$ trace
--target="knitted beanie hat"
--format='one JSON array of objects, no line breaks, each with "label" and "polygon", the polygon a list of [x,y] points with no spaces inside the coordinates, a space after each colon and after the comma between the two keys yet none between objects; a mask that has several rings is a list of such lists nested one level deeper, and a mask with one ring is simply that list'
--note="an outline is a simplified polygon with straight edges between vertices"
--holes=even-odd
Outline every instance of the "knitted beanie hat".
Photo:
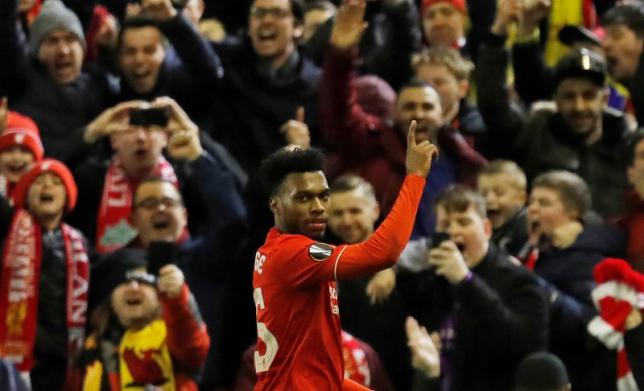
[{"label": "knitted beanie hat", "polygon": [[67,199],[67,212],[71,211],[75,206],[77,199],[78,190],[72,174],[63,162],[52,159],[44,159],[33,166],[31,170],[22,176],[15,189],[13,194],[14,204],[15,208],[22,208],[26,207],[26,200],[29,189],[37,177],[42,174],[50,172],[58,176],[62,181],[66,191]]},{"label": "knitted beanie hat", "polygon": [[423,14],[427,8],[437,3],[443,2],[451,4],[455,8],[460,12],[464,14],[467,13],[467,8],[465,0],[423,0],[421,4],[421,9]]},{"label": "knitted beanie hat", "polygon": [[37,53],[42,42],[50,33],[56,30],[61,30],[68,31],[76,35],[84,47],[86,46],[83,28],[79,19],[75,13],[69,9],[59,0],[47,0],[42,7],[40,13],[34,21],[30,28],[30,33],[29,44],[33,53]]},{"label": "knitted beanie hat", "polygon": [[39,130],[36,124],[28,117],[19,114],[11,111],[8,114],[7,124],[6,128],[0,137],[0,151],[16,146],[22,146],[26,148],[33,154],[36,161],[42,160],[44,153],[43,146],[39,134]]}]

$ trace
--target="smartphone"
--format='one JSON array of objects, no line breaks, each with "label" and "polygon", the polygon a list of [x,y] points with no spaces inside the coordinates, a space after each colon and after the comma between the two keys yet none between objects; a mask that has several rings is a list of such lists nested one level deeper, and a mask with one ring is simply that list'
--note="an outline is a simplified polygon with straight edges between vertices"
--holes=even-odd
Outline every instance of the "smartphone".
[{"label": "smartphone", "polygon": [[148,265],[147,269],[149,273],[158,276],[160,269],[169,264],[176,264],[177,262],[176,256],[178,247],[176,243],[172,242],[162,242],[151,242],[148,249]]},{"label": "smartphone", "polygon": [[451,240],[450,239],[450,235],[448,233],[444,232],[434,232],[431,238],[431,243],[429,243],[430,249],[437,248],[439,247],[442,242]]},{"label": "smartphone", "polygon": [[162,127],[166,127],[168,123],[170,114],[169,107],[154,107],[152,108],[138,109],[134,109],[130,110],[129,115],[129,122],[131,125],[142,126],[152,126],[154,125]]}]

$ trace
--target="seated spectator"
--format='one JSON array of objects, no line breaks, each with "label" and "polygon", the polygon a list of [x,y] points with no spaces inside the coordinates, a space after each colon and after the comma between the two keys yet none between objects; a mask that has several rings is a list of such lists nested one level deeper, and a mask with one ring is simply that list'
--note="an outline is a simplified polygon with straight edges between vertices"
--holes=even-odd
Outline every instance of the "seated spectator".
[{"label": "seated spectator", "polygon": [[[599,55],[585,49],[573,50],[559,61],[554,72],[554,91],[555,109],[543,108],[526,115],[512,108],[506,83],[506,70],[508,63],[508,52],[503,46],[507,29],[507,23],[496,23],[485,44],[480,49],[476,72],[477,78],[478,105],[487,125],[489,133],[488,145],[497,149],[498,155],[518,162],[530,180],[540,173],[549,170],[567,170],[577,173],[588,183],[596,210],[602,216],[612,216],[619,212],[628,181],[625,173],[628,126],[622,114],[607,108],[606,63]],[[497,19],[507,18],[500,13]]]},{"label": "seated spectator", "polygon": [[[346,332],[342,329],[341,336],[341,341],[345,372],[345,377],[363,386],[379,391],[393,390],[383,365],[378,354],[370,345]],[[252,391],[256,383],[257,378],[254,366],[254,361],[255,345],[252,345],[243,353],[242,360],[232,391]]]},{"label": "seated spectator", "polygon": [[[96,276],[96,287],[92,289],[92,294],[99,296],[102,303],[93,313],[92,333],[85,343],[85,355],[88,359],[83,385],[84,391],[123,390],[135,387],[145,390],[149,387],[178,390],[197,390],[194,378],[204,364],[210,343],[205,324],[201,320],[198,308],[179,268],[173,265],[167,265],[158,270],[158,276],[146,271],[145,253],[140,250],[128,249],[112,255],[98,263],[92,271]],[[148,260],[148,269],[153,260]]]},{"label": "seated spectator", "polygon": [[[74,171],[80,185],[79,192],[80,196],[78,208],[70,217],[89,237],[95,237],[97,249],[102,253],[113,251],[125,245],[135,238],[137,233],[130,220],[132,209],[132,195],[140,181],[151,176],[157,176],[173,183],[178,187],[180,183],[175,172],[176,163],[187,160],[186,151],[191,153],[190,158],[193,162],[203,151],[198,141],[198,128],[173,99],[160,97],[151,104],[139,101],[125,102],[107,110],[87,127],[84,137],[89,143],[108,136],[115,154],[108,162],[97,156],[89,159]],[[155,108],[167,110],[168,119],[166,126],[145,124],[140,126],[129,124],[131,110]],[[189,205],[201,205],[201,195],[186,199]],[[162,152],[167,146],[170,158],[176,160],[174,168],[163,156]],[[195,229],[199,229],[203,222],[197,213]],[[193,145],[187,141],[197,139],[198,149],[192,150]],[[97,220],[87,219],[87,216],[98,216]],[[182,190],[189,193],[186,187]]]},{"label": "seated spectator", "polygon": [[479,174],[478,181],[478,192],[485,198],[487,215],[492,224],[493,230],[491,241],[502,250],[513,256],[517,257],[526,245],[528,240],[527,228],[527,215],[525,206],[527,199],[527,181],[523,172],[514,162],[501,160],[494,160],[484,167]]},{"label": "seated spectator", "polygon": [[6,127],[0,130],[0,196],[5,198],[11,202],[11,198],[16,185],[22,176],[30,170],[35,162],[42,160],[44,152],[42,144],[40,140],[39,130],[35,123],[30,119],[15,112],[8,112]]},{"label": "seated spectator", "polygon": [[[403,328],[404,316],[404,304],[398,292],[390,292],[387,299],[377,303],[370,301],[368,294],[368,283],[372,276],[339,281],[340,316],[343,329],[372,346],[382,359],[384,366],[383,375],[389,374],[395,385],[395,389],[409,389],[412,372],[409,362],[405,357],[405,341]],[[331,233],[340,238],[339,243],[353,244],[365,241],[373,234],[376,222],[380,214],[373,187],[362,178],[352,175],[345,175],[336,179],[331,185],[329,216],[328,222]]]},{"label": "seated spectator", "polygon": [[483,136],[487,130],[478,109],[468,101],[467,97],[470,87],[469,77],[474,65],[460,56],[458,51],[448,48],[434,47],[414,55],[413,64],[415,71],[416,77],[426,82],[436,89],[440,97],[444,123],[449,125],[462,133],[473,147],[478,148],[476,141],[477,137]]},{"label": "seated spectator", "polygon": [[63,216],[75,208],[77,197],[77,188],[71,173],[63,164],[54,160],[46,159],[36,164],[21,179],[13,193],[14,209],[10,208],[5,198],[1,198],[0,237],[5,238],[0,286],[0,317],[6,320],[6,327],[0,327],[0,356],[16,364],[18,370],[29,377],[32,391],[47,390],[79,389],[80,373],[74,364],[79,355],[86,325],[86,313],[88,302],[89,260],[89,247],[81,233],[63,222]]},{"label": "seated spectator", "polygon": [[384,214],[389,210],[404,178],[405,132],[410,121],[417,120],[416,138],[418,142],[428,139],[437,144],[441,152],[439,158],[434,162],[419,209],[413,236],[431,236],[434,226],[432,207],[437,193],[448,185],[457,181],[473,183],[477,170],[486,161],[472,149],[455,129],[444,125],[440,98],[434,89],[423,81],[411,80],[399,92],[392,118],[385,119],[367,112],[356,100],[355,71],[353,66],[355,49],[360,41],[360,35],[363,29],[364,4],[342,5],[339,11],[331,38],[331,47],[326,60],[320,94],[320,110],[324,135],[327,143],[332,146],[337,155],[331,158],[327,167],[328,176],[333,178],[345,173],[353,173],[361,176],[375,187],[377,199]]},{"label": "seated spectator", "polygon": [[591,207],[591,198],[587,186],[579,176],[566,171],[554,171],[540,175],[533,181],[528,210],[529,234],[532,240],[538,242],[538,256],[535,262],[529,262],[525,265],[545,280],[544,285],[550,304],[549,351],[560,357],[567,367],[573,389],[593,389],[610,390],[615,388],[614,359],[607,350],[589,335],[585,327],[596,314],[592,303],[591,292],[594,287],[592,271],[594,266],[607,256],[614,256],[622,251],[622,238],[606,226],[583,225],[582,218]]},{"label": "seated spectator", "polygon": [[571,387],[566,368],[559,358],[551,353],[543,352],[539,352],[530,355],[521,362],[517,371],[515,383],[515,391],[570,391]]},{"label": "seated spectator", "polygon": [[618,219],[617,224],[625,230],[628,238],[627,242],[626,255],[627,259],[637,272],[644,273],[644,242],[642,239],[644,231],[644,131],[639,130],[631,136],[630,164],[627,170],[628,179],[632,187],[632,192],[626,196],[626,201],[627,207],[624,216]]},{"label": "seated spectator", "polygon": [[644,67],[641,60],[643,54],[644,36],[644,6],[639,2],[624,2],[624,4],[617,5],[606,12],[602,18],[602,24],[605,30],[605,35],[602,46],[606,54],[609,72],[611,77],[623,84],[630,91],[634,111],[639,125],[644,124],[644,97],[639,87],[644,79]]},{"label": "seated spectator", "polygon": [[0,59],[0,96],[7,96],[12,109],[29,116],[38,124],[46,155],[67,161],[75,160],[79,151],[69,146],[70,137],[75,134],[106,107],[115,92],[104,74],[82,68],[85,44],[85,40],[81,24],[76,15],[58,0],[50,0],[44,3],[38,16],[30,27],[28,45],[20,35],[15,19],[17,1],[3,1],[0,5]]},{"label": "seated spectator", "polygon": [[544,348],[547,341],[547,300],[536,279],[531,273],[518,265],[506,254],[500,251],[489,240],[492,234],[492,227],[485,210],[485,202],[480,195],[460,185],[455,185],[444,191],[437,201],[437,231],[449,233],[448,239],[434,245],[425,252],[425,260],[432,270],[417,275],[415,281],[401,277],[398,285],[405,296],[420,305],[428,330],[439,331],[441,367],[440,379],[441,389],[456,390],[511,390],[515,371],[519,361],[528,354]]}]

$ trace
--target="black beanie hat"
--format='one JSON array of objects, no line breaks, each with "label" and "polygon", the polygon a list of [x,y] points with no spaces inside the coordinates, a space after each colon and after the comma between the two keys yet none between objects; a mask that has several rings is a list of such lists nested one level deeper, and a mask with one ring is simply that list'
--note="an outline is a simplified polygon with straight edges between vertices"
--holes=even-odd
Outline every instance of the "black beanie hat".
[{"label": "black beanie hat", "polygon": [[537,352],[525,358],[520,364],[517,371],[515,379],[515,391],[522,391],[560,390],[569,384],[569,378],[565,367],[561,360],[556,356],[547,352]]}]

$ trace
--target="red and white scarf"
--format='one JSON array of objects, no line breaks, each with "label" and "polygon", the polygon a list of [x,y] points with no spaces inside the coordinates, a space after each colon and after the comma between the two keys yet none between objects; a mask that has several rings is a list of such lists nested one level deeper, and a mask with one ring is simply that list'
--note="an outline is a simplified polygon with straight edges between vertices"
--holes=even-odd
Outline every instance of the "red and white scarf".
[{"label": "red and white scarf", "polygon": [[[4,327],[0,327],[0,356],[14,363],[20,371],[29,371],[34,365],[33,350],[36,334],[40,276],[42,256],[41,227],[25,209],[19,209],[15,211],[13,220],[5,242],[0,283],[0,321]],[[71,362],[82,347],[87,314],[89,274],[89,262],[86,250],[80,232],[62,223],[62,231],[66,257],[67,275],[66,304],[68,339],[68,363],[71,370]],[[70,370],[67,379],[69,383],[75,375]]]},{"label": "red and white scarf", "polygon": [[[129,179],[118,159],[115,157],[108,168],[105,178],[102,198],[97,221],[96,249],[101,253],[113,252],[124,246],[137,236],[137,232],[130,221],[132,209],[133,193],[136,188],[137,184]],[[156,176],[171,182],[178,188],[178,182],[173,168],[167,160],[161,156],[151,176]]]},{"label": "red and white scarf", "polygon": [[589,333],[597,338],[609,348],[617,351],[617,390],[622,391],[637,391],[638,389],[631,371],[624,343],[625,322],[633,308],[642,308],[644,297],[644,276],[634,271],[626,261],[619,259],[606,258],[594,268],[593,273],[597,286],[592,293],[593,302],[600,313],[587,325]]}]

